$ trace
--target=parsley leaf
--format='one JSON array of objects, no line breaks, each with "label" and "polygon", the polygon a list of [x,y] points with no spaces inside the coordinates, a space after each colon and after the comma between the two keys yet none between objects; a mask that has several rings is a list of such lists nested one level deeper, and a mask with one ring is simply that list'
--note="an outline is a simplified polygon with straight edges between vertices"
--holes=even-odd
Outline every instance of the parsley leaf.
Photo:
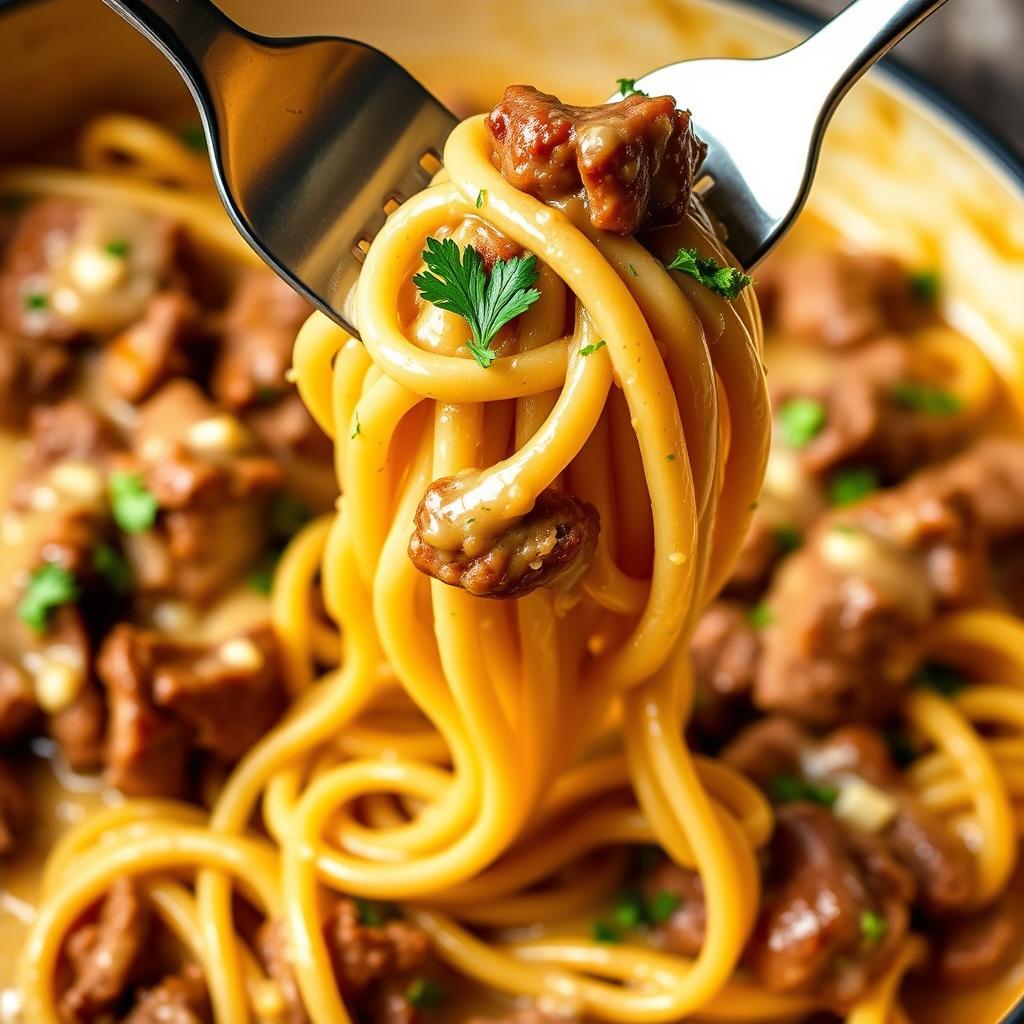
[{"label": "parsley leaf", "polygon": [[748,613],[748,619],[751,625],[759,629],[772,625],[775,620],[774,612],[768,604],[763,602],[752,607]]},{"label": "parsley leaf", "polygon": [[397,910],[392,904],[384,902],[374,901],[362,898],[355,898],[355,902],[360,924],[370,927],[378,927],[397,916]]},{"label": "parsley leaf", "polygon": [[865,946],[876,947],[884,940],[888,930],[888,924],[885,918],[876,911],[864,910],[860,914],[859,925],[862,940]]},{"label": "parsley leaf", "polygon": [[477,209],[482,209],[487,199],[487,189],[480,189],[475,201],[475,205]]},{"label": "parsley leaf", "polygon": [[892,389],[891,396],[896,403],[909,410],[937,417],[946,417],[954,415],[961,411],[962,403],[957,396],[932,385],[913,381],[905,381],[896,384]]},{"label": "parsley leaf", "polygon": [[941,279],[938,271],[931,269],[921,269],[910,274],[910,286],[912,295],[917,302],[923,305],[935,304],[941,292]]},{"label": "parsley leaf", "polygon": [[424,977],[416,977],[408,986],[405,993],[406,998],[409,1004],[418,1009],[430,1009],[438,1007],[442,1003],[445,994],[443,989],[432,979]]},{"label": "parsley leaf", "polygon": [[915,685],[930,689],[943,696],[950,697],[954,696],[967,686],[967,680],[959,670],[948,665],[936,662],[926,662],[918,670],[914,677]]},{"label": "parsley leaf", "polygon": [[661,890],[652,897],[647,906],[648,915],[652,923],[658,925],[666,923],[680,906],[682,901],[677,894],[666,890]]},{"label": "parsley leaf", "polygon": [[832,504],[836,506],[842,506],[855,503],[877,489],[879,485],[879,478],[877,472],[870,467],[857,467],[838,471],[834,474],[830,483],[830,499]]},{"label": "parsley leaf", "polygon": [[286,491],[278,491],[274,496],[271,502],[269,513],[269,520],[271,532],[274,537],[283,540],[288,540],[302,529],[312,517],[312,513],[304,503]]},{"label": "parsley leaf", "polygon": [[466,345],[479,365],[487,369],[496,357],[489,345],[500,328],[528,309],[541,295],[534,286],[539,276],[534,255],[496,261],[490,275],[486,272],[482,257],[474,247],[468,246],[460,253],[458,245],[451,239],[428,238],[422,257],[429,271],[419,273],[412,279],[422,298],[440,308],[463,317],[471,327],[472,339]]},{"label": "parsley leaf", "polygon": [[57,608],[75,601],[79,595],[80,591],[75,575],[65,568],[54,563],[46,563],[33,570],[30,576],[24,593],[17,607],[17,616],[36,632],[42,632],[46,629],[50,616]]},{"label": "parsley leaf", "polygon": [[114,592],[118,594],[126,594],[131,591],[133,582],[132,571],[130,566],[122,554],[110,545],[104,542],[100,542],[93,551],[93,567],[106,581]]},{"label": "parsley leaf", "polygon": [[109,484],[113,516],[118,526],[126,533],[138,533],[150,529],[155,523],[158,507],[157,499],[144,483],[142,477],[138,473],[122,472],[111,473]]},{"label": "parsley leaf", "polygon": [[206,153],[207,149],[206,137],[201,123],[197,121],[189,124],[180,130],[180,136],[185,145],[189,148],[197,152]]},{"label": "parsley leaf", "polygon": [[104,251],[109,255],[118,258],[126,258],[130,251],[130,246],[127,240],[123,239],[113,239],[104,244]]},{"label": "parsley leaf", "polygon": [[273,586],[273,581],[280,555],[280,551],[270,551],[263,555],[255,564],[246,578],[246,582],[250,589],[267,597],[271,593]]},{"label": "parsley leaf", "polygon": [[636,929],[647,922],[647,909],[641,895],[635,891],[627,891],[621,895],[613,911],[613,919],[616,927],[626,931]]},{"label": "parsley leaf", "polygon": [[606,341],[602,339],[599,342],[586,345],[580,349],[580,354],[585,357],[590,355],[606,346]]},{"label": "parsley leaf", "polygon": [[46,309],[49,304],[47,296],[43,293],[39,292],[29,292],[24,297],[24,302],[25,308],[29,311],[40,311]]},{"label": "parsley leaf", "polygon": [[701,256],[696,248],[681,248],[671,262],[665,265],[667,269],[678,271],[692,277],[711,291],[729,300],[735,300],[743,290],[752,283],[752,279],[734,267],[720,267],[713,258]]},{"label": "parsley leaf", "polygon": [[628,265],[629,273],[635,278],[639,277],[639,272],[631,261]]},{"label": "parsley leaf", "polygon": [[784,803],[800,801],[807,801],[830,807],[834,805],[840,793],[835,786],[823,783],[816,783],[794,775],[780,775],[773,779],[769,786],[771,795],[777,803]]},{"label": "parsley leaf", "polygon": [[636,79],[630,78],[618,78],[616,81],[620,95],[625,98],[631,95],[635,95],[648,96],[648,93],[636,87]]},{"label": "parsley leaf", "polygon": [[358,410],[357,408],[354,412],[354,426],[349,439],[354,440],[357,436],[361,435],[361,427]]},{"label": "parsley leaf", "polygon": [[608,923],[603,921],[598,921],[594,923],[592,930],[592,936],[595,942],[609,944],[615,944],[621,942],[621,936],[619,932],[615,927]]},{"label": "parsley leaf", "polygon": [[803,542],[803,537],[801,533],[797,528],[790,526],[776,528],[775,533],[776,546],[781,555],[789,554],[801,547]]},{"label": "parsley leaf", "polygon": [[826,423],[827,413],[824,403],[817,399],[809,397],[795,397],[782,403],[778,413],[780,431],[783,442],[791,449],[798,450],[807,446],[820,434]]}]

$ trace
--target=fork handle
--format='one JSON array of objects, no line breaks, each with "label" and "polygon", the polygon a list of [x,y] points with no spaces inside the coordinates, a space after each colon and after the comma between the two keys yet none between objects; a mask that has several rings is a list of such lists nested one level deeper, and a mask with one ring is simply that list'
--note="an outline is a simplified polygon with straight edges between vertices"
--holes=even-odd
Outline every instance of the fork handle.
[{"label": "fork handle", "polygon": [[815,80],[824,76],[826,80],[822,83],[826,97],[825,115],[829,116],[849,90],[871,66],[927,17],[944,4],[947,0],[854,0],[848,6],[816,33],[786,55],[799,65],[801,73]]}]

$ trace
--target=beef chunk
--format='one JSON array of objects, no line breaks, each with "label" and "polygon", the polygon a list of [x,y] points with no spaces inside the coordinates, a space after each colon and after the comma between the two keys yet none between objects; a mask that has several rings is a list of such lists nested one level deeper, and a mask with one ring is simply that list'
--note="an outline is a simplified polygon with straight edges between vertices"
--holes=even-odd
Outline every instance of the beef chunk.
[{"label": "beef chunk", "polygon": [[47,731],[58,744],[65,761],[74,771],[81,772],[93,771],[103,765],[106,751],[107,706],[102,693],[94,682],[88,681],[70,703],[48,716]]},{"label": "beef chunk", "polygon": [[35,722],[38,710],[32,685],[26,674],[19,666],[8,660],[0,660],[0,745],[12,744],[25,736]]},{"label": "beef chunk", "polygon": [[911,275],[896,261],[888,256],[832,250],[827,252],[795,253],[766,263],[759,271],[758,293],[767,326],[784,338],[803,341],[831,348],[847,348],[893,330],[907,329],[933,313],[914,298]]},{"label": "beef chunk", "polygon": [[984,543],[968,501],[956,495],[937,497],[933,489],[912,481],[904,487],[876,495],[854,510],[838,512],[817,527],[804,546],[777,572],[767,600],[775,620],[763,633],[763,654],[754,692],[755,704],[764,711],[785,713],[825,727],[849,719],[872,720],[891,712],[919,661],[925,632],[938,612],[979,601],[987,590],[987,564]]},{"label": "beef chunk", "polygon": [[739,733],[720,753],[721,760],[766,790],[777,777],[801,773],[801,757],[812,741],[808,733],[793,721],[779,716],[769,716],[752,723]]},{"label": "beef chunk", "polygon": [[208,648],[177,643],[156,633],[121,624],[104,641],[98,660],[98,673],[107,690],[111,718],[106,773],[110,783],[129,794],[180,795],[186,790],[189,751],[195,747],[226,761],[236,760],[270,728],[284,709],[286,698],[280,676],[276,644],[268,627]]},{"label": "beef chunk", "polygon": [[137,884],[127,878],[115,881],[101,903],[97,918],[78,925],[68,936],[65,952],[70,970],[70,984],[60,997],[61,1018],[69,1024],[90,1024],[110,1012],[132,985],[145,959],[151,926],[151,912]]},{"label": "beef chunk", "polygon": [[113,339],[104,351],[101,366],[102,381],[110,391],[126,401],[137,403],[146,398],[170,378],[188,373],[193,365],[192,350],[202,335],[201,310],[187,294],[180,292],[165,292],[155,296],[148,305],[142,318]]},{"label": "beef chunk", "polygon": [[56,400],[70,382],[74,371],[74,357],[62,346],[24,338],[0,331],[0,426],[9,429],[17,429],[23,426],[32,407],[37,404]]},{"label": "beef chunk", "polygon": [[169,975],[152,988],[145,991],[138,997],[132,1010],[124,1020],[122,1024],[212,1024],[213,1018],[206,986],[201,970],[193,965],[188,965],[178,974]]},{"label": "beef chunk", "polygon": [[466,219],[463,238],[459,240],[463,246],[471,246],[480,254],[486,270],[490,273],[498,261],[506,261],[524,255],[525,249],[498,229],[481,218],[472,216]]},{"label": "beef chunk", "polygon": [[581,578],[593,556],[599,530],[597,510],[572,496],[549,488],[540,493],[532,510],[493,539],[474,534],[472,518],[460,527],[449,518],[449,503],[458,504],[457,496],[464,484],[463,478],[443,478],[430,485],[415,514],[415,531],[409,543],[409,556],[421,572],[480,597],[520,597],[542,586],[572,584]]},{"label": "beef chunk", "polygon": [[995,981],[1003,971],[1010,967],[1019,952],[1024,923],[1020,908],[1020,893],[1011,889],[989,906],[960,916],[946,917],[931,933],[936,943],[933,961],[934,974],[945,984],[958,987],[980,986]]},{"label": "beef chunk", "polygon": [[676,109],[673,99],[666,96],[652,98],[636,94],[619,102],[597,107],[575,107],[562,104],[557,98],[526,86],[510,86],[485,121],[493,144],[495,163],[511,185],[547,202],[585,193],[593,226],[622,235],[634,234],[640,229],[679,223],[685,214],[696,172],[706,153],[706,146],[694,135],[689,113]]},{"label": "beef chunk", "polygon": [[214,369],[212,384],[214,396],[220,404],[232,409],[238,409],[277,398],[291,389],[284,376],[291,364],[292,350],[297,333],[313,307],[277,276],[266,271],[251,271],[243,278],[233,296],[225,316],[222,347]]},{"label": "beef chunk", "polygon": [[28,804],[25,793],[18,781],[17,770],[13,764],[0,760],[0,857],[7,855],[16,848],[23,833],[28,815]]},{"label": "beef chunk", "polygon": [[774,991],[814,993],[816,998],[838,1011],[849,1007],[882,972],[907,933],[909,918],[908,904],[913,897],[913,881],[881,846],[865,838],[855,841],[826,809],[810,804],[797,803],[780,807],[770,851],[770,864],[763,906],[746,958],[761,984]]},{"label": "beef chunk", "polygon": [[681,867],[670,861],[664,861],[653,870],[644,881],[644,893],[649,902],[667,893],[676,899],[676,907],[666,922],[659,926],[658,932],[661,945],[669,952],[692,958],[698,955],[703,944],[706,931],[706,908],[703,883],[699,874],[689,869]]},{"label": "beef chunk", "polygon": [[281,994],[285,1007],[284,1024],[308,1024],[309,1018],[305,1011],[292,966],[292,957],[287,926],[283,919],[266,921],[257,932],[256,948],[270,978],[275,982]]}]

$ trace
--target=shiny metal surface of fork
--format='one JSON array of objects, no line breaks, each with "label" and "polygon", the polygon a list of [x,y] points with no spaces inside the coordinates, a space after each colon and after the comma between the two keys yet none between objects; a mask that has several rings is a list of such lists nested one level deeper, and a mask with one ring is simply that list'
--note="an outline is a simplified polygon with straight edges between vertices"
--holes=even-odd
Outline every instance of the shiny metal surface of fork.
[{"label": "shiny metal surface of fork", "polygon": [[[354,335],[351,300],[365,245],[379,229],[390,201],[401,202],[426,185],[432,175],[421,159],[427,154],[437,157],[457,119],[391,58],[363,44],[339,38],[275,39],[257,36],[236,25],[207,0],[103,0],[109,6],[152,40],[176,66],[194,95],[206,129],[217,184],[228,211],[249,242],[278,273]],[[878,59],[946,0],[855,0],[831,22],[797,48],[763,60],[714,59],[683,62],[662,68],[637,80],[637,87],[652,95],[669,94],[696,112],[695,126],[710,148],[701,176],[711,184],[701,192],[704,202],[726,229],[730,249],[749,270],[782,236],[807,199],[825,126],[848,89]]]},{"label": "shiny metal surface of fork", "polygon": [[239,27],[206,0],[104,0],[157,45],[179,70],[197,102],[206,130],[217,185],[226,208],[245,237],[274,270],[353,334],[350,298],[363,259],[359,244],[372,238],[384,221],[388,201],[403,201],[426,186],[433,173],[420,162],[427,153],[436,160],[456,120],[419,82],[383,53],[362,44],[339,38],[274,39],[256,36]]}]

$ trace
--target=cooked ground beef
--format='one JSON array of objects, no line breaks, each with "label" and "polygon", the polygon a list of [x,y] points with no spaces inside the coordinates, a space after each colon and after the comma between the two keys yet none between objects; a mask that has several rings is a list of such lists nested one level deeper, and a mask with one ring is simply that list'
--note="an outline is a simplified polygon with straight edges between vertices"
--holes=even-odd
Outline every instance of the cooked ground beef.
[{"label": "cooked ground beef", "polygon": [[121,1024],[212,1024],[213,1018],[206,986],[201,970],[193,965],[188,965],[181,972],[167,976],[155,986],[140,993],[132,1009]]},{"label": "cooked ground beef", "polygon": [[706,146],[695,137],[688,112],[677,110],[670,96],[652,98],[636,94],[619,102],[598,107],[575,107],[563,104],[557,98],[527,86],[510,86],[486,120],[498,167],[511,185],[549,203],[584,192],[593,226],[622,235],[634,234],[640,229],[678,223],[686,212],[696,171],[706,155]]},{"label": "cooked ground beef", "polygon": [[38,403],[55,401],[65,390],[73,378],[75,368],[73,355],[63,346],[29,339],[0,331],[0,426],[9,429],[17,429],[23,427],[30,411]]}]

